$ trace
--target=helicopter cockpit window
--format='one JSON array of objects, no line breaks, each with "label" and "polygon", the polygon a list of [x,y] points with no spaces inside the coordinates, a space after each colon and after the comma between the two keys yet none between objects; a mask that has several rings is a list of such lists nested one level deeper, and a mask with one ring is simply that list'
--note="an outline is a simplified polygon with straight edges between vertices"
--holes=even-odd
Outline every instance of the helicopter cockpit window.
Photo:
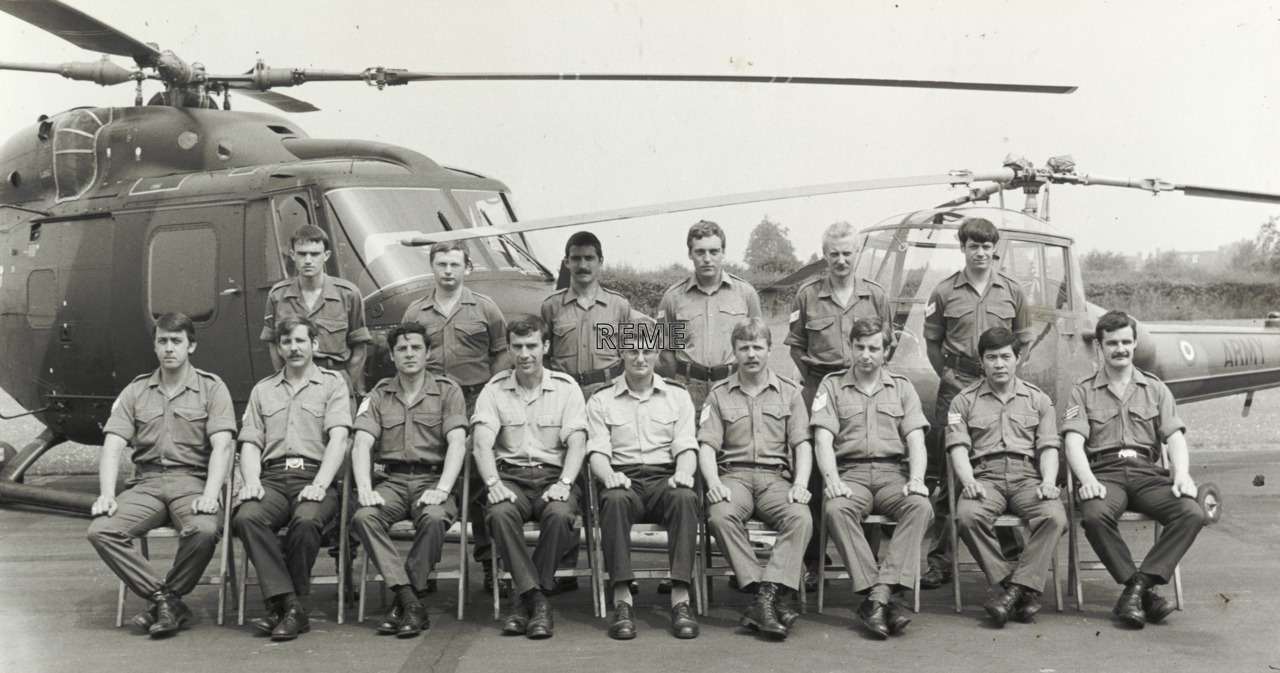
[{"label": "helicopter cockpit window", "polygon": [[[513,223],[507,205],[499,193],[487,191],[469,190],[454,190],[453,194],[466,214],[472,227],[503,226]],[[495,236],[481,239],[482,244],[486,245],[498,269],[511,269],[539,273],[538,265],[521,248],[514,244],[505,236]]]},{"label": "helicopter cockpit window", "polygon": [[207,224],[191,224],[156,229],[148,248],[147,284],[149,309],[154,319],[169,311],[186,313],[195,323],[207,322],[213,317],[216,305],[217,293],[216,283],[217,243],[213,228]]},{"label": "helicopter cockpit window", "polygon": [[272,205],[274,235],[268,237],[268,244],[265,248],[266,257],[266,267],[271,280],[275,281],[294,276],[295,271],[289,245],[290,238],[299,227],[315,223],[305,195],[299,194],[273,196]]},{"label": "helicopter cockpit window", "polygon": [[78,198],[94,184],[97,172],[96,140],[99,130],[112,120],[110,109],[82,109],[71,111],[59,116],[55,121],[53,139],[53,169],[58,201],[72,200]]},{"label": "helicopter cockpit window", "polygon": [[955,236],[955,228],[922,227],[872,231],[861,236],[859,254],[854,271],[856,275],[874,280],[885,288],[889,295],[894,313],[893,321],[896,329],[901,331],[905,338],[898,348],[917,348],[919,357],[924,358],[922,333],[926,304],[934,287],[946,277],[964,267],[964,259]]},{"label": "helicopter cockpit window", "polygon": [[1007,246],[1002,264],[1002,271],[1019,281],[1030,304],[1035,307],[1053,310],[1069,309],[1070,294],[1067,279],[1067,248],[1061,246],[1033,241],[1010,240]]}]

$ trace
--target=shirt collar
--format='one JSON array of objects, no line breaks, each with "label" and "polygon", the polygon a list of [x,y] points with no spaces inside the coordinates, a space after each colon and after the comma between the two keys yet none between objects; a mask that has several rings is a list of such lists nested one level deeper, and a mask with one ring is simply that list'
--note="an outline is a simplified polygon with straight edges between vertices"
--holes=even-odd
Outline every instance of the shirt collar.
[{"label": "shirt collar", "polygon": [[[952,287],[959,288],[965,285],[973,287],[970,283],[967,275],[962,268],[955,276]],[[989,280],[989,286],[997,286],[1004,287],[1005,283],[1001,275],[998,271],[992,270]]]},{"label": "shirt collar", "polygon": [[[616,397],[627,394],[640,399],[628,386],[625,379],[625,374],[621,374],[615,378],[611,388],[612,397]],[[664,394],[668,392],[670,388],[670,384],[666,382],[663,378],[655,373],[653,376],[653,382],[649,392],[650,395],[661,393]]]},{"label": "shirt collar", "polygon": [[[853,366],[849,367],[840,378],[840,387],[856,387],[857,383]],[[881,367],[878,380],[879,384],[884,387],[896,387],[896,382],[884,367]]]},{"label": "shirt collar", "polygon": [[[460,291],[457,304],[475,304],[474,293],[468,288],[463,286]],[[424,309],[431,309],[435,307],[436,303],[436,296],[434,290],[424,296],[422,307]]]},{"label": "shirt collar", "polygon": [[[311,383],[321,384],[323,375],[319,366],[312,362],[310,366],[309,374],[305,379]],[[277,386],[284,384],[287,365],[279,370],[270,380]]]},{"label": "shirt collar", "polygon": [[[332,277],[327,274],[322,278],[322,297],[326,300],[332,300],[341,301],[341,296],[338,291]],[[300,276],[295,276],[291,281],[283,296],[290,297],[300,298],[302,293],[300,285],[301,281]]]},{"label": "shirt collar", "polygon": [[[542,371],[542,376],[540,388],[543,391],[552,391],[556,388],[552,382],[551,372],[544,367]],[[516,373],[513,368],[511,375],[499,383],[505,389],[515,391],[520,387],[517,378]]]},{"label": "shirt collar", "polygon": [[[597,284],[595,296],[593,302],[597,304],[609,305],[609,300],[603,287]],[[575,291],[571,285],[564,293],[562,300],[562,305],[577,301],[580,296]]]},{"label": "shirt collar", "polygon": [[[423,385],[422,391],[423,395],[440,395],[441,391],[439,383],[435,379],[435,377],[428,372],[424,372],[425,379]],[[399,375],[390,377],[389,382],[386,386],[387,391],[399,397],[403,402],[405,398],[405,391],[401,383]]]},{"label": "shirt collar", "polygon": [[[776,374],[770,368],[767,372],[766,384],[766,388],[772,387],[776,391],[781,391],[781,387],[780,382]],[[742,389],[741,377],[736,370],[728,379],[727,387],[731,390],[734,388]]]},{"label": "shirt collar", "polygon": [[[1131,379],[1133,383],[1146,387],[1150,384],[1150,379],[1139,369],[1135,367],[1133,370],[1133,374]],[[1108,386],[1108,379],[1104,371],[1101,370],[1094,375],[1093,388],[1102,388]]]},{"label": "shirt collar", "polygon": [[[834,288],[829,275],[821,281],[818,293],[818,297],[831,297],[834,293]],[[870,292],[866,285],[861,278],[854,275],[853,295],[858,296],[869,296]]]},{"label": "shirt collar", "polygon": [[[183,386],[188,389],[198,392],[199,388],[198,376],[194,367],[188,366],[188,371],[182,382]],[[154,388],[159,387],[162,382],[162,374],[161,369],[157,368],[147,380],[147,386]]]},{"label": "shirt collar", "polygon": [[[722,288],[728,287],[730,289],[734,288],[737,281],[726,271],[722,267],[721,274],[721,279],[720,283],[717,287],[717,291]],[[695,288],[699,288],[696,274],[689,276],[685,283],[685,291],[686,293]]]},{"label": "shirt collar", "polygon": [[[1015,396],[1030,397],[1030,390],[1025,382],[1019,378],[1015,377],[1013,392]],[[977,390],[977,396],[987,395],[996,396],[995,392],[988,381],[984,376]]]}]

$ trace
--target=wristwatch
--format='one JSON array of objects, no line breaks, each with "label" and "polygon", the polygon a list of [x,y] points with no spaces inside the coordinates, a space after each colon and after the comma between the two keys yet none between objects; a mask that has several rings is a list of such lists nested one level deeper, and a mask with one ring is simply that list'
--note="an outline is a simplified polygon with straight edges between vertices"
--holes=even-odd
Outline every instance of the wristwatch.
[{"label": "wristwatch", "polygon": [[571,487],[573,482],[563,478],[558,479],[557,483],[558,483],[567,487]]},{"label": "wristwatch", "polygon": [[494,475],[486,479],[484,483],[487,488],[491,488],[499,482],[500,480],[498,476]]}]

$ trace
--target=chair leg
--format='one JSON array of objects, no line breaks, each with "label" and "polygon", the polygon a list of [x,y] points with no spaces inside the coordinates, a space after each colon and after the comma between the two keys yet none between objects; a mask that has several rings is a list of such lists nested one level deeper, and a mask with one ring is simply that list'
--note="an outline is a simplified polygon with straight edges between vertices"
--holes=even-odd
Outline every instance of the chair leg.
[{"label": "chair leg", "polygon": [[1180,569],[1180,564],[1174,568],[1174,585],[1177,610],[1184,610],[1184,597],[1182,581]]},{"label": "chair leg", "polygon": [[237,622],[238,626],[243,626],[245,622],[245,614],[246,592],[248,580],[249,555],[245,549],[243,561],[241,566],[238,596],[238,617]]},{"label": "chair leg", "polygon": [[1054,590],[1056,611],[1063,612],[1063,593],[1059,577],[1059,564],[1056,552],[1051,563],[1052,574],[1051,574]]},{"label": "chair leg", "polygon": [[490,561],[491,567],[491,572],[493,580],[491,590],[493,610],[493,619],[496,621],[500,619],[500,605],[499,586],[501,582],[499,574],[499,569],[497,549],[496,544],[491,548],[492,552]]},{"label": "chair leg", "polygon": [[826,576],[827,565],[825,561],[825,555],[827,547],[827,536],[825,523],[819,523],[819,548],[817,561],[819,565],[818,574],[817,603],[817,613],[822,615],[824,607]]},{"label": "chair leg", "polygon": [[366,549],[364,552],[360,553],[361,558],[359,562],[360,570],[360,578],[359,582],[356,586],[359,594],[357,601],[357,622],[362,624],[365,620],[369,557]]},{"label": "chair leg", "polygon": [[127,590],[124,581],[119,582],[117,605],[116,608],[116,614],[115,625],[118,629],[123,626],[123,617],[125,605],[125,601]]},{"label": "chair leg", "polygon": [[919,613],[921,608],[921,593],[919,564],[917,564],[914,574],[913,585],[913,609],[915,613]]}]

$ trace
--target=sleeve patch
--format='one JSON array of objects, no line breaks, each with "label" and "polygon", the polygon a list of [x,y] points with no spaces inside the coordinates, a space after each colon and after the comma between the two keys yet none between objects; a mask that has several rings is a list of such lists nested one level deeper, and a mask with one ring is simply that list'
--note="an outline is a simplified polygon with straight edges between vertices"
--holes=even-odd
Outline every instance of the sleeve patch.
[{"label": "sleeve patch", "polygon": [[1069,420],[1079,418],[1080,414],[1080,407],[1077,405],[1071,405],[1066,411],[1064,415],[1064,419]]},{"label": "sleeve patch", "polygon": [[357,414],[359,416],[365,415],[368,411],[370,407],[370,401],[368,397],[365,397],[361,403],[358,409]]},{"label": "sleeve patch", "polygon": [[701,424],[705,424],[709,420],[710,416],[710,406],[705,404],[701,412],[699,422]]},{"label": "sleeve patch", "polygon": [[789,323],[794,323],[798,321],[801,313],[797,310],[790,313],[789,319]]},{"label": "sleeve patch", "polygon": [[936,312],[937,307],[936,303],[931,303],[927,305],[925,316],[927,318],[931,316]]},{"label": "sleeve patch", "polygon": [[948,415],[948,425],[959,425],[963,423],[963,418],[960,413],[950,412]]},{"label": "sleeve patch", "polygon": [[811,413],[817,413],[826,407],[828,402],[828,394],[824,391],[820,391],[815,397],[812,406]]}]

